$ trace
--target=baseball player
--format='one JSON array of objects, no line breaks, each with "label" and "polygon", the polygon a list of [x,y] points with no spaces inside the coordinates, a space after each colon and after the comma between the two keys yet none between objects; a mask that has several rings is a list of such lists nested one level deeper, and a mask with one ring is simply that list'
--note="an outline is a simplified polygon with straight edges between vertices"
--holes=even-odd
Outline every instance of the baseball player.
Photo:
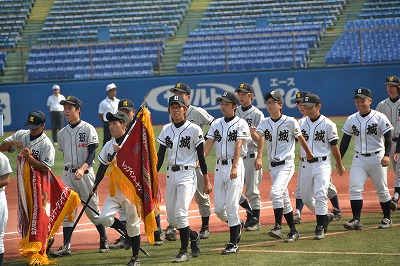
[{"label": "baseball player", "polygon": [[165,198],[168,222],[173,226],[178,229],[180,233],[181,247],[178,254],[172,262],[184,262],[189,260],[189,256],[187,250],[190,238],[191,256],[196,257],[200,255],[200,237],[199,233],[190,229],[188,218],[188,209],[196,190],[197,186],[196,169],[198,159],[202,173],[204,186],[204,193],[208,194],[212,192],[212,188],[208,178],[207,167],[204,155],[204,141],[202,129],[200,127],[186,119],[187,105],[185,100],[182,96],[174,95],[169,98],[168,109],[172,122],[163,127],[157,140],[159,143],[157,171],[159,171],[163,163],[166,150],[168,149],[168,156],[167,177]]},{"label": "baseball player", "polygon": [[[340,210],[338,197],[337,190],[333,183],[331,178],[330,180],[328,190],[328,197],[330,200],[333,207],[332,214],[333,212],[333,220],[336,221],[340,220],[342,216],[342,211]],[[298,181],[296,187],[295,195],[296,203],[296,213],[294,216],[295,225],[301,223],[301,215],[303,204],[301,197],[300,188],[300,179],[302,164],[301,160],[298,173]],[[301,91],[296,94],[296,104],[301,114],[305,117],[305,109],[302,105],[305,95],[312,93],[307,91]]]},{"label": "baseball player", "polygon": [[10,174],[12,171],[12,169],[8,159],[4,154],[0,152],[0,266],[4,265],[3,264],[4,252],[4,234],[8,218],[8,212],[7,201],[5,191],[5,187],[9,184],[10,180]]},{"label": "baseball player", "polygon": [[374,185],[383,213],[384,217],[378,227],[382,229],[392,227],[391,215],[391,199],[388,188],[387,181],[387,168],[390,161],[389,157],[392,143],[392,126],[389,120],[385,115],[370,108],[372,101],[372,91],[366,88],[357,88],[355,91],[355,105],[358,112],[348,117],[344,125],[342,130],[344,134],[340,144],[340,150],[342,158],[345,154],[352,136],[355,135],[354,146],[355,152],[350,171],[350,183],[349,185],[350,199],[353,217],[350,221],[344,224],[344,227],[349,230],[362,230],[361,214],[363,203],[362,193],[364,189],[364,185],[368,176],[370,177]]},{"label": "baseball player", "polygon": [[288,224],[290,231],[285,242],[293,242],[299,240],[299,234],[295,227],[293,216],[293,211],[287,187],[294,173],[295,167],[294,163],[295,137],[299,141],[305,152],[307,160],[313,159],[313,155],[308,147],[306,142],[301,133],[297,120],[282,114],[283,98],[279,91],[266,92],[264,97],[266,102],[266,106],[270,116],[262,119],[256,130],[259,138],[258,145],[258,154],[254,164],[257,170],[262,168],[262,153],[265,140],[267,150],[271,180],[272,184],[270,192],[270,196],[274,210],[275,222],[275,226],[268,234],[269,236],[280,239],[283,238],[282,230],[281,226],[282,222],[282,216],[284,216]]},{"label": "baseball player", "polygon": [[400,135],[400,99],[399,95],[400,91],[400,81],[399,77],[395,76],[388,76],[386,79],[386,89],[389,96],[388,98],[382,101],[377,105],[376,110],[386,115],[389,120],[394,128],[391,132],[392,132],[392,148],[390,154],[391,161],[395,175],[394,190],[394,194],[391,200],[391,210],[394,211],[397,209],[400,191],[400,167],[394,159],[394,155],[396,147],[396,143]]},{"label": "baseball player", "polygon": [[116,97],[117,86],[113,83],[106,85],[106,89],[107,97],[100,102],[98,112],[100,120],[103,124],[103,130],[104,134],[103,139],[103,147],[105,143],[111,139],[111,135],[109,129],[108,121],[107,120],[106,115],[108,112],[115,113],[117,112],[118,108],[119,99],[117,98]]},{"label": "baseball player", "polygon": [[[246,187],[245,191],[245,195],[241,194],[240,205],[246,209],[247,217],[244,227],[246,231],[254,231],[260,229],[260,217],[261,199],[258,187],[262,179],[262,169],[255,170],[254,165],[255,158],[257,157],[257,143],[253,140],[247,144],[247,154],[243,159],[245,171],[244,176],[244,182]],[[249,84],[245,83],[241,83],[235,91],[240,102],[240,106],[236,110],[236,115],[240,118],[244,119],[248,124],[251,132],[255,132],[256,127],[264,116],[262,112],[252,104],[254,96],[254,88]],[[246,196],[249,200],[249,203],[246,198]]]},{"label": "baseball player", "polygon": [[235,112],[238,107],[239,100],[235,93],[231,92],[224,92],[222,96],[217,98],[220,103],[220,107],[223,117],[213,121],[207,135],[207,140],[205,146],[205,155],[207,156],[214,145],[217,159],[215,168],[214,185],[214,210],[216,214],[223,222],[227,222],[230,229],[230,240],[222,252],[223,255],[234,254],[239,251],[238,244],[240,239],[241,223],[238,211],[240,197],[243,190],[244,180],[244,169],[243,158],[247,153],[247,143],[251,141],[250,130],[246,121],[235,115]]},{"label": "baseball player", "polygon": [[[215,119],[207,111],[202,108],[190,105],[191,93],[191,88],[187,84],[181,83],[177,83],[170,91],[174,93],[175,95],[179,95],[183,97],[186,103],[187,108],[186,115],[186,119],[191,122],[199,126],[203,130],[204,125],[209,125]],[[194,196],[195,200],[198,205],[199,210],[202,220],[202,225],[200,231],[200,238],[205,239],[209,238],[210,234],[209,225],[209,218],[211,214],[211,205],[209,195],[204,192],[203,178],[201,170],[198,166],[196,169],[197,183],[197,188]],[[168,226],[166,230],[166,239],[172,241],[176,239],[176,235],[175,230],[172,226]]]},{"label": "baseball player", "polygon": [[[96,129],[90,124],[81,120],[80,115],[82,106],[82,102],[75,96],[69,96],[64,100],[59,103],[64,106],[64,114],[69,124],[60,131],[58,137],[58,148],[63,154],[63,160],[64,168],[62,176],[63,183],[79,194],[82,199],[86,200],[89,196],[95,180],[95,176],[93,168],[93,161],[95,157],[95,151],[99,144]],[[102,253],[108,252],[109,248],[105,227],[102,225],[98,215],[88,208],[84,210],[88,217],[95,226],[100,236],[100,245],[99,252]],[[69,222],[66,218],[63,223],[63,227],[64,245],[55,251],[51,251],[50,255],[55,257],[70,256],[71,252],[70,246],[71,238],[66,242],[66,238],[71,232],[74,222]],[[96,192],[91,199],[89,205],[99,213],[98,196]]]},{"label": "baseball player", "polygon": [[59,104],[61,100],[65,100],[65,97],[61,94],[60,93],[60,86],[56,84],[52,86],[53,94],[48,97],[47,102],[47,106],[50,112],[51,129],[52,133],[52,137],[54,145],[57,145],[57,134],[59,130],[64,127],[64,123],[63,106]]},{"label": "baseball player", "polygon": [[338,135],[336,125],[329,119],[320,113],[321,105],[320,98],[314,94],[306,94],[303,99],[304,117],[298,121],[303,136],[315,157],[311,160],[307,160],[305,151],[301,147],[301,158],[300,185],[301,199],[308,208],[315,213],[317,222],[314,239],[318,240],[323,239],[329,224],[333,220],[334,214],[328,212],[328,188],[331,181],[331,166],[330,149],[336,161],[336,169],[340,176],[345,172],[338,146]]},{"label": "baseball player", "polygon": [[[127,265],[130,266],[136,266],[140,265],[138,258],[140,247],[140,219],[138,215],[136,206],[117,188],[115,196],[108,195],[104,203],[100,218],[102,224],[107,227],[118,228],[124,231],[129,238],[130,239],[124,239],[126,249],[132,248],[132,256]],[[112,139],[105,144],[98,157],[100,164],[96,176],[96,180],[102,178],[109,163],[109,159],[114,152],[118,152],[120,148],[118,145],[125,134],[131,121],[123,111],[118,111],[114,114],[109,111],[106,115],[106,117],[109,122],[110,130],[112,137]],[[113,217],[119,211],[122,209],[126,220],[125,226],[121,227],[121,223]]]}]

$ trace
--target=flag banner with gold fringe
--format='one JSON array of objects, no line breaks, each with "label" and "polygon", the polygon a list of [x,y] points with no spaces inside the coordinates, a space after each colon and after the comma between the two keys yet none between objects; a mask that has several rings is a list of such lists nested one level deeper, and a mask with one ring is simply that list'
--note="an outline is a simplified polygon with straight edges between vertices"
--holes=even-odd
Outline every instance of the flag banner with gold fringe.
[{"label": "flag banner with gold fringe", "polygon": [[155,143],[154,131],[151,122],[150,113],[146,108],[142,108],[137,116],[137,120],[134,125],[129,135],[126,139],[117,155],[115,160],[111,164],[106,175],[110,176],[110,196],[115,195],[117,187],[136,207],[138,214],[144,223],[145,230],[149,243],[154,244],[154,233],[157,229],[157,225],[154,217],[159,213],[159,206],[160,192],[157,171],[157,155]]},{"label": "flag banner with gold fringe", "polygon": [[18,226],[19,232],[22,238],[20,242],[20,253],[23,257],[27,257],[29,265],[41,265],[54,264],[56,261],[49,260],[46,253],[46,249],[49,239],[54,236],[63,221],[65,216],[68,216],[68,220],[72,221],[74,211],[77,207],[80,201],[78,194],[68,187],[49,170],[46,172],[41,172],[33,168],[24,158],[20,153],[17,160],[18,206]]}]

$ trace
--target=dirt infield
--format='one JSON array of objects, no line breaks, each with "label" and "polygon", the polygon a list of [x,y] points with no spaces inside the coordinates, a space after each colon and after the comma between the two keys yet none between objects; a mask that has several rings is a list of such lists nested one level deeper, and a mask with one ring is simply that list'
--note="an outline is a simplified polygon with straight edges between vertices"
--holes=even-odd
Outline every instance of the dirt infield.
[{"label": "dirt infield", "polygon": [[[17,231],[17,188],[16,179],[12,178],[10,185],[6,187],[9,215],[4,241],[5,247],[5,253],[4,257],[6,261],[21,257],[18,253],[18,243],[20,237]],[[72,237],[72,250],[75,251],[89,249],[97,249],[99,246],[99,237],[95,228],[90,222],[85,215],[83,215]],[[269,189],[271,184],[268,170],[263,175],[263,180],[260,186],[262,201],[263,202],[260,220],[262,225],[269,227],[273,225],[274,221],[272,205],[269,199]],[[342,177],[338,176],[336,172],[332,173],[333,182],[337,188],[339,196],[339,200],[344,216],[351,216],[351,210],[348,190],[349,178],[349,171],[348,169]],[[368,179],[365,186],[363,212],[382,212],[371,181]],[[201,224],[201,220],[196,203],[193,201],[190,207],[190,223],[192,229],[198,230]],[[228,231],[228,227],[223,223],[213,214],[210,219],[210,229],[212,232],[223,231]],[[100,184],[99,189],[101,206],[108,193],[108,180],[106,179]],[[292,197],[292,203],[295,207],[294,193],[297,180],[297,172],[289,185],[289,190]],[[303,211],[302,221],[308,221],[316,219],[314,214],[305,207]],[[393,193],[394,172],[390,169],[388,175],[388,182],[391,194]],[[107,229],[108,238],[112,242],[119,236],[117,232],[112,229]],[[62,245],[62,236],[59,232],[52,249],[56,249]],[[163,196],[165,189],[165,175],[159,175]],[[163,229],[167,226],[165,211],[161,211],[161,216]],[[240,209],[242,218],[245,219],[245,213],[243,209]],[[142,233],[142,240],[146,242],[146,236]],[[212,173],[210,177],[213,182]],[[333,208],[329,205],[330,210]],[[142,232],[144,231],[142,224]]]}]

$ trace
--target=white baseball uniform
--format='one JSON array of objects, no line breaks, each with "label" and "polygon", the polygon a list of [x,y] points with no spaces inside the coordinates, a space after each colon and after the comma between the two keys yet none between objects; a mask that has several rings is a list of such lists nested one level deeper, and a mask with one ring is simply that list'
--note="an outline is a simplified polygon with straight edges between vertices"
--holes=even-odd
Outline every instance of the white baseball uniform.
[{"label": "white baseball uniform", "polygon": [[[244,175],[245,191],[245,195],[249,200],[252,209],[259,210],[261,207],[261,201],[260,192],[258,187],[262,180],[262,170],[255,170],[254,162],[257,157],[257,143],[252,140],[247,145],[247,155],[243,159],[244,167],[245,171]],[[259,109],[253,106],[251,108],[245,111],[240,107],[236,109],[236,115],[240,118],[244,119],[247,123],[249,127],[253,126],[257,127],[260,122],[264,117],[263,113]],[[241,197],[245,197],[242,194]]]},{"label": "white baseball uniform", "polygon": [[[136,206],[117,188],[115,197],[108,195],[103,205],[102,211],[100,215],[100,219],[102,224],[106,227],[110,227],[114,222],[114,217],[116,213],[122,208],[124,212],[126,219],[126,227],[127,233],[129,237],[134,237],[140,235],[140,219],[137,212]],[[105,144],[100,153],[98,157],[101,164],[108,165],[108,158],[110,158],[114,152],[114,148],[113,144],[118,144],[114,138],[113,138]]]},{"label": "white baseball uniform", "polygon": [[[203,217],[209,217],[211,214],[211,208],[210,199],[208,194],[204,193],[204,184],[203,175],[200,168],[196,168],[197,184],[197,188],[194,197],[196,202],[197,202],[200,214]],[[207,111],[202,108],[190,105],[186,112],[186,116],[187,120],[199,126],[203,130],[204,125],[209,125],[214,119],[214,117],[210,115]]]},{"label": "white baseball uniform", "polygon": [[327,204],[329,183],[331,183],[331,173],[330,142],[339,139],[336,126],[331,120],[321,114],[320,117],[315,121],[311,121],[309,117],[305,117],[299,120],[300,129],[311,151],[314,155],[314,159],[307,162],[305,150],[301,147],[301,155],[302,161],[300,175],[300,186],[301,198],[306,206],[317,215],[326,215],[328,211],[328,206]]},{"label": "white baseball uniform", "polygon": [[106,115],[109,112],[115,114],[118,110],[118,104],[120,100],[118,98],[114,97],[114,99],[111,99],[107,97],[101,101],[99,105],[98,113],[103,115],[103,146],[104,146],[106,142],[110,140],[112,137],[109,128],[109,124]]},{"label": "white baseball uniform", "polygon": [[[240,218],[238,213],[240,197],[243,189],[244,181],[244,171],[243,158],[247,153],[247,144],[251,139],[250,134],[250,130],[246,121],[236,116],[232,121],[225,122],[224,117],[214,120],[207,134],[207,138],[213,139],[217,161],[215,168],[214,185],[214,210],[217,216],[224,222],[228,221],[229,228],[240,224]],[[230,174],[234,157],[234,153],[236,141],[243,138],[243,143],[241,149],[240,156],[237,167],[237,178],[233,179],[230,179]]]},{"label": "white baseball uniform", "polygon": [[379,103],[376,108],[376,110],[384,114],[388,118],[391,123],[393,127],[392,134],[392,148],[390,154],[391,163],[393,167],[395,174],[395,178],[394,187],[400,187],[400,165],[394,161],[394,157],[396,146],[397,138],[400,138],[400,98],[396,102],[392,102],[389,97]]},{"label": "white baseball uniform", "polygon": [[290,201],[289,193],[287,187],[289,182],[294,174],[295,168],[294,160],[295,156],[295,138],[301,135],[300,127],[296,119],[283,115],[278,121],[274,121],[269,117],[264,118],[256,128],[256,132],[262,132],[265,139],[267,154],[270,167],[269,168],[272,184],[270,192],[270,197],[274,209],[283,208],[283,214],[289,213],[293,210]]},{"label": "white baseball uniform", "polygon": [[[18,131],[4,140],[5,142],[13,140],[18,140],[22,141],[23,148],[29,148],[33,157],[39,161],[45,166],[50,169],[54,164],[55,155],[55,151],[51,141],[48,137],[44,132],[39,136],[31,140],[30,137],[30,130],[18,130]],[[14,152],[16,150],[11,147],[10,152]]]},{"label": "white baseball uniform", "polygon": [[350,182],[349,186],[350,200],[362,200],[362,193],[364,189],[364,185],[367,178],[370,177],[373,183],[380,202],[387,202],[391,199],[388,188],[387,181],[387,167],[381,167],[381,161],[384,155],[384,144],[383,135],[393,128],[387,117],[383,114],[372,109],[367,116],[363,117],[358,112],[349,116],[346,121],[342,129],[345,134],[355,137],[354,144],[355,153],[353,159],[350,171]]},{"label": "white baseball uniform", "polygon": [[[4,234],[8,218],[8,212],[7,201],[5,191],[5,185],[4,187],[0,187],[0,254],[4,253]],[[12,172],[12,169],[8,159],[7,156],[0,152],[0,176],[2,176],[8,174]]]},{"label": "white baseball uniform", "polygon": [[188,212],[189,206],[193,198],[197,185],[196,171],[197,153],[196,147],[204,142],[202,129],[197,125],[187,120],[184,124],[177,128],[174,123],[164,125],[157,140],[160,144],[166,147],[168,151],[167,177],[165,198],[167,214],[167,219],[170,224],[176,228],[185,228],[189,226],[188,217]]},{"label": "white baseball uniform", "polygon": [[[79,124],[73,127],[69,124],[60,130],[58,137],[58,150],[63,151],[64,161],[64,168],[62,178],[63,183],[79,194],[80,198],[86,201],[89,197],[95,181],[95,174],[93,169],[93,165],[89,165],[89,166],[80,180],[74,180],[75,173],[85,162],[88,156],[88,146],[92,144],[98,144],[98,136],[94,127],[90,124],[82,120]],[[88,208],[84,211],[93,224],[97,225],[101,224],[100,217]],[[96,192],[92,197],[89,205],[99,212],[98,199],[98,194]],[[63,224],[64,227],[72,227],[75,221],[69,222],[66,219]]]}]

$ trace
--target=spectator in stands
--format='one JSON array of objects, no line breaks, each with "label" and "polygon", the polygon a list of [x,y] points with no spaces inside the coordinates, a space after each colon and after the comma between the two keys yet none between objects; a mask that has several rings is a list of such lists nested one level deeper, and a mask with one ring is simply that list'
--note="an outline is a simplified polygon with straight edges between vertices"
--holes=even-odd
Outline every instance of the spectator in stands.
[{"label": "spectator in stands", "polygon": [[114,114],[118,111],[119,98],[116,98],[116,94],[117,86],[113,83],[106,85],[106,90],[107,96],[99,105],[99,111],[98,109],[99,117],[100,119],[103,124],[103,130],[104,134],[103,141],[103,145],[108,142],[111,138],[111,134],[109,128],[109,124],[106,115],[109,111],[110,112]]},{"label": "spectator in stands", "polygon": [[47,100],[47,105],[50,112],[51,125],[52,137],[54,145],[57,146],[57,135],[58,131],[62,129],[64,126],[64,115],[63,113],[64,109],[63,105],[60,104],[60,101],[65,100],[65,97],[61,94],[60,93],[60,86],[56,84],[52,86],[53,94],[54,95],[50,95]]}]

